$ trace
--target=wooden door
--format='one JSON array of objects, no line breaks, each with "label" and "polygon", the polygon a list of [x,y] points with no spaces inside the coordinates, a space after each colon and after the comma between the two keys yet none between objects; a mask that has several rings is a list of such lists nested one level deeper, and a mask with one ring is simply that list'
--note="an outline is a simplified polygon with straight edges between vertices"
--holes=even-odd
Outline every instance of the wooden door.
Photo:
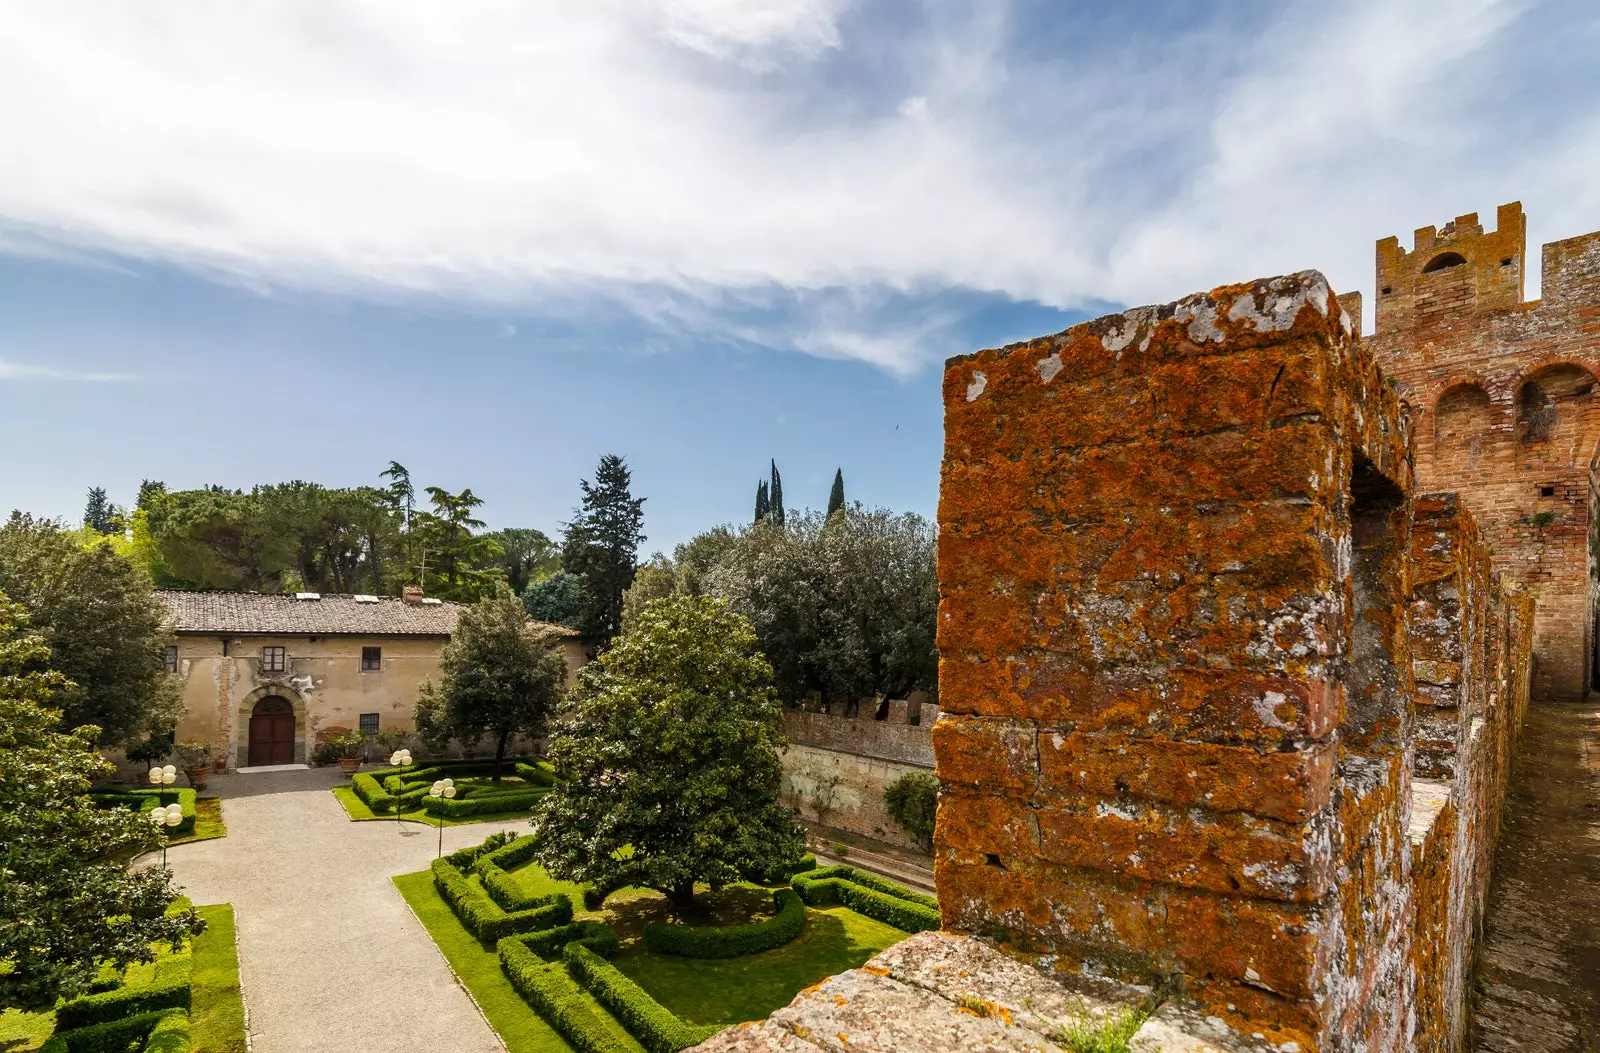
[{"label": "wooden door", "polygon": [[291,704],[284,698],[272,696],[260,700],[253,709],[249,724],[248,766],[260,766],[289,764],[294,762],[295,720]]}]

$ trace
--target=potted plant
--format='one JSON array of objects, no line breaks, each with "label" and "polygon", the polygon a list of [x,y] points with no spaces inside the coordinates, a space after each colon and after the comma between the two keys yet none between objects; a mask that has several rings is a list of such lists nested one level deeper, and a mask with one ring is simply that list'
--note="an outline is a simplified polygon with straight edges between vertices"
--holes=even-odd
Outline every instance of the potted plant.
[{"label": "potted plant", "polygon": [[358,731],[346,730],[329,736],[326,743],[336,751],[341,769],[346,773],[354,773],[361,766],[367,746],[367,738]]},{"label": "potted plant", "polygon": [[204,789],[208,778],[213,770],[211,745],[200,740],[190,739],[177,742],[175,748],[191,786],[198,791]]}]

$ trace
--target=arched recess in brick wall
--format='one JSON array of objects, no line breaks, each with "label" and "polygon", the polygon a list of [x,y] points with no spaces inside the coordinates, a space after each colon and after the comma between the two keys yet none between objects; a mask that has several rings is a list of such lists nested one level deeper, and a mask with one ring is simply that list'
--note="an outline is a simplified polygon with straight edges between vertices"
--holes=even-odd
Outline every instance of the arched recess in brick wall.
[{"label": "arched recess in brick wall", "polygon": [[1516,436],[1521,448],[1520,460],[1525,467],[1545,465],[1555,468],[1586,465],[1592,455],[1590,432],[1596,378],[1588,368],[1574,363],[1557,363],[1543,366],[1524,376],[1518,387],[1516,402]]},{"label": "arched recess in brick wall", "polygon": [[1434,406],[1434,454],[1436,461],[1448,463],[1453,467],[1476,467],[1494,421],[1494,411],[1488,391],[1478,382],[1464,382],[1451,385],[1439,397]]}]

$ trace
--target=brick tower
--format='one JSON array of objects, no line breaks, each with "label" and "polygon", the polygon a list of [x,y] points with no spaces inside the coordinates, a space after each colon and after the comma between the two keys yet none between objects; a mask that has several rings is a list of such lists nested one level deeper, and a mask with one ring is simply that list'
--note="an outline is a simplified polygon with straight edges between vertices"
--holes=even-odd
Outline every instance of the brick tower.
[{"label": "brick tower", "polygon": [[1542,300],[1524,301],[1526,220],[1519,202],[1498,208],[1497,229],[1485,232],[1476,214],[1462,215],[1443,227],[1418,228],[1409,253],[1391,236],[1376,243],[1376,333],[1368,340],[1386,374],[1395,379],[1413,414],[1417,492],[1457,491],[1480,524],[1498,570],[1510,580],[1524,582],[1537,597],[1535,697],[1579,698],[1596,684],[1596,620],[1600,604],[1593,564],[1600,554],[1592,542],[1600,404],[1594,391],[1600,370],[1600,231],[1543,246]]}]

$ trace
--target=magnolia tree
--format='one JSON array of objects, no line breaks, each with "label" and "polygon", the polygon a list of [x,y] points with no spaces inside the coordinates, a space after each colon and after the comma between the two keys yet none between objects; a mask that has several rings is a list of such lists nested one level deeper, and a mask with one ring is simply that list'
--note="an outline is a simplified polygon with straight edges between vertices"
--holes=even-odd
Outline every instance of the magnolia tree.
[{"label": "magnolia tree", "polygon": [[92,780],[114,770],[95,750],[99,729],[91,725],[61,731],[61,712],[41,704],[55,692],[71,689],[63,675],[49,670],[50,654],[41,637],[28,633],[24,610],[0,593],[0,963],[0,1008],[48,1009],[60,998],[84,993],[106,964],[118,969],[154,958],[152,944],[165,941],[175,947],[204,926],[193,910],[167,913],[177,895],[164,868],[130,869],[120,860],[155,843],[156,835],[142,815],[127,810],[98,808],[86,793]]},{"label": "magnolia tree", "polygon": [[790,812],[779,804],[780,754],[785,744],[771,669],[748,621],[714,598],[679,596],[649,602],[611,649],[582,672],[572,705],[552,727],[550,755],[565,777],[543,801],[535,821],[536,859],[560,879],[591,883],[600,890],[642,886],[663,892],[680,912],[692,906],[697,882],[716,890],[747,875],[770,872],[800,857],[805,838]]}]

